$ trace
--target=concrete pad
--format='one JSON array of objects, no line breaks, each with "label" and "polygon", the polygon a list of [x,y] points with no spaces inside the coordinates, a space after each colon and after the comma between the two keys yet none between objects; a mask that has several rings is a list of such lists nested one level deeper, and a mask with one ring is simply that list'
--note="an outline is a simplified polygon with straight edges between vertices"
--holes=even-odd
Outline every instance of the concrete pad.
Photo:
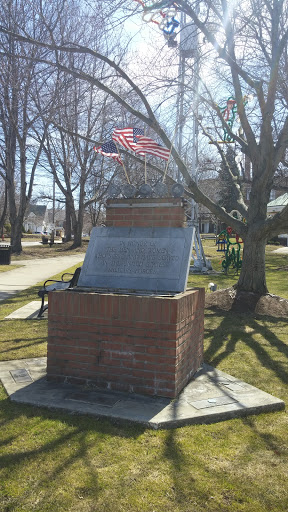
[{"label": "concrete pad", "polygon": [[11,400],[17,402],[57,409],[71,413],[87,414],[100,418],[109,418],[115,421],[126,421],[138,423],[154,429],[163,428],[173,428],[191,424],[206,424],[249,415],[282,410],[286,407],[283,401],[223,372],[204,364],[176,400],[171,400],[166,398],[150,397],[133,394],[105,391],[93,388],[93,389],[61,383],[51,382],[46,381],[46,358],[37,358],[0,362],[0,378]]},{"label": "concrete pad", "polygon": [[[32,301],[24,306],[16,310],[7,316],[6,315],[5,320],[24,319],[37,319],[37,316],[40,310],[41,304],[41,300],[39,301]],[[42,318],[47,318],[48,316],[48,311],[47,309],[44,313]],[[43,302],[46,306],[49,302]]]}]

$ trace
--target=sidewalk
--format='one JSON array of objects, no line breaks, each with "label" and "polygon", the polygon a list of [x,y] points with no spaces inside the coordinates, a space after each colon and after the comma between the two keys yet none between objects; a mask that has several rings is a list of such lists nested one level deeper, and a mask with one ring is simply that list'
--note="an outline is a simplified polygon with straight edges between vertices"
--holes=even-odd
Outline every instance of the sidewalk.
[{"label": "sidewalk", "polygon": [[[42,246],[43,245],[41,241],[30,241],[26,242],[21,240],[21,243],[22,247]],[[10,245],[10,240],[9,242],[1,241],[0,242],[0,247]],[[62,241],[58,240],[56,240],[55,239],[54,244],[62,244]]]},{"label": "sidewalk", "polygon": [[5,300],[15,294],[30,287],[35,285],[39,282],[49,278],[56,274],[69,268],[78,263],[82,264],[86,253],[68,256],[60,256],[52,258],[25,260],[17,261],[16,265],[21,265],[21,267],[5,272],[0,273],[0,301]]},{"label": "sidewalk", "polygon": [[288,254],[288,247],[281,247],[277,249],[271,252],[274,252],[272,253],[284,254]]}]

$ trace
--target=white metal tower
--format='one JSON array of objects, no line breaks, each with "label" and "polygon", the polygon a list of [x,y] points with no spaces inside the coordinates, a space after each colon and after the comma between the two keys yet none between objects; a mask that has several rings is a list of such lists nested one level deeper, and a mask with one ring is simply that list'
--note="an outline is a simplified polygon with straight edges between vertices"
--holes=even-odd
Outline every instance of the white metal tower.
[{"label": "white metal tower", "polygon": [[[185,14],[181,13],[179,56],[179,82],[178,93],[179,101],[177,107],[177,124],[179,127],[177,141],[177,148],[181,157],[183,157],[183,136],[185,128],[192,136],[192,150],[191,173],[191,178],[197,182],[198,176],[198,136],[199,128],[198,124],[199,80],[199,48],[197,30],[193,23],[186,23],[186,18]],[[190,272],[205,272],[212,269],[210,261],[205,256],[199,230],[199,223],[198,204],[192,199],[190,205],[188,216],[188,225],[195,227],[195,233],[193,247],[193,256],[194,264],[190,268]],[[193,59],[193,81],[192,88],[193,92],[192,107],[192,126],[190,127],[184,115],[185,92],[186,78],[186,59]],[[177,180],[180,182],[180,175],[178,170]]]}]

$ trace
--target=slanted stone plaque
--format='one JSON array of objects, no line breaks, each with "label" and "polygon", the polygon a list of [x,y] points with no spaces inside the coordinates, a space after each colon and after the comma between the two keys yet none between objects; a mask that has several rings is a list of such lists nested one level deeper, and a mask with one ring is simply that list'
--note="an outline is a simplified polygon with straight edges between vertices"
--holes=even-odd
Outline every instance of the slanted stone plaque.
[{"label": "slanted stone plaque", "polygon": [[168,292],[175,293],[185,291],[188,277],[192,247],[192,239],[194,228],[164,228],[156,227],[152,228],[132,227],[106,227],[93,229],[78,283],[78,288],[110,289],[115,290],[161,292]]}]

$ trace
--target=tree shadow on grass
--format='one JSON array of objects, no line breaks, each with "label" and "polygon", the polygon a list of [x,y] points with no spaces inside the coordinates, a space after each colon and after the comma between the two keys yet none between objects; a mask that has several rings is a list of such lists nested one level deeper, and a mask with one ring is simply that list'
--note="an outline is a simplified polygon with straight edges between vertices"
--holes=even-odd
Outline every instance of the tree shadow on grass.
[{"label": "tree shadow on grass", "polygon": [[282,440],[277,436],[273,433],[260,431],[256,424],[255,417],[251,416],[252,417],[248,417],[242,418],[243,425],[248,426],[254,434],[262,440],[266,447],[268,449],[274,452],[274,454],[278,456],[287,454],[287,445],[283,445]]},{"label": "tree shadow on grass", "polygon": [[[212,455],[209,451],[209,446],[211,435],[212,425],[207,426],[203,425],[192,431],[190,436],[195,436],[195,441],[185,445],[187,450],[183,450],[180,443],[177,430],[172,430],[168,431],[165,437],[165,449],[163,455],[167,460],[169,464],[169,473],[171,478],[175,510],[183,510],[183,512],[202,511],[206,510],[210,512],[223,511],[229,511],[230,507],[234,506],[233,510],[242,510],[242,504],[247,501],[247,496],[242,497],[242,484],[238,485],[238,479],[234,472],[228,470],[225,464],[225,459],[221,454],[221,448]],[[199,432],[198,428],[201,428],[206,431],[200,435],[202,442],[207,438],[207,448],[200,445],[198,450],[197,443]],[[220,465],[223,460],[223,467]],[[219,464],[214,463],[219,460]],[[195,426],[190,428],[195,429]]]},{"label": "tree shadow on grass", "polygon": [[[191,432],[186,436],[176,429],[170,430],[165,433],[163,456],[168,461],[169,467],[168,471],[171,478],[175,504],[175,509],[187,512],[191,510],[206,510],[211,512],[223,510],[260,510],[267,512],[272,509],[270,505],[275,504],[275,510],[287,510],[283,507],[277,508],[282,499],[281,495],[275,498],[266,491],[270,481],[268,473],[261,475],[262,454],[264,450],[282,459],[284,465],[287,448],[282,439],[287,435],[284,430],[278,434],[270,431],[269,426],[272,418],[263,423],[262,428],[257,426],[257,417],[252,416],[229,420],[217,425],[190,426]],[[249,480],[246,476],[248,463],[251,463],[251,472],[255,468],[255,480]],[[227,451],[227,443],[231,448],[231,462]],[[286,488],[286,483],[279,483],[279,488],[283,484],[282,493]],[[255,450],[255,462],[252,458]],[[221,437],[216,436],[222,431]],[[180,443],[183,438],[184,444]]]},{"label": "tree shadow on grass", "polygon": [[[29,338],[30,343],[23,344],[23,339],[24,338],[10,340],[6,340],[6,342],[22,343],[20,346],[20,344],[16,346],[13,345],[6,349],[0,349],[0,355],[7,354],[10,352],[18,351],[33,346],[42,345],[42,344],[47,342],[47,336],[39,338],[39,336],[35,337],[37,338]],[[33,339],[37,340],[38,341],[33,341]],[[25,341],[29,341],[26,338]],[[2,342],[3,345],[5,342]]]},{"label": "tree shadow on grass", "polygon": [[[122,450],[120,438],[135,440],[145,431],[145,427],[130,425],[120,426],[109,421],[83,416],[74,416],[56,411],[48,411],[38,407],[35,415],[35,408],[30,406],[14,404],[4,399],[2,410],[8,422],[15,420],[13,427],[13,439],[7,431],[7,436],[3,444],[7,448],[0,456],[0,468],[3,487],[7,485],[8,493],[7,504],[13,507],[6,510],[14,510],[13,506],[28,510],[37,498],[37,510],[48,511],[77,509],[77,502],[83,504],[87,501],[88,510],[96,510],[100,491],[99,480],[99,468],[105,468],[114,464],[114,458],[121,464],[122,459],[118,452]],[[13,491],[13,483],[10,491],[10,479],[20,481],[22,489],[18,496]],[[29,476],[29,471],[33,471],[33,475]]]},{"label": "tree shadow on grass", "polygon": [[[207,329],[207,333],[211,335],[211,340],[207,349],[205,350],[204,357],[205,362],[217,367],[220,363],[235,351],[239,342],[245,343],[254,353],[262,366],[271,371],[284,383],[288,384],[288,372],[285,364],[278,360],[273,359],[268,349],[275,349],[286,357],[288,357],[288,345],[283,342],[273,331],[273,326],[283,322],[287,323],[287,319],[270,317],[257,317],[247,314],[236,314],[230,311],[221,311],[222,320],[216,328]],[[208,319],[214,315],[212,311],[206,310],[205,314]],[[255,339],[255,334],[260,335],[263,343]]]}]

